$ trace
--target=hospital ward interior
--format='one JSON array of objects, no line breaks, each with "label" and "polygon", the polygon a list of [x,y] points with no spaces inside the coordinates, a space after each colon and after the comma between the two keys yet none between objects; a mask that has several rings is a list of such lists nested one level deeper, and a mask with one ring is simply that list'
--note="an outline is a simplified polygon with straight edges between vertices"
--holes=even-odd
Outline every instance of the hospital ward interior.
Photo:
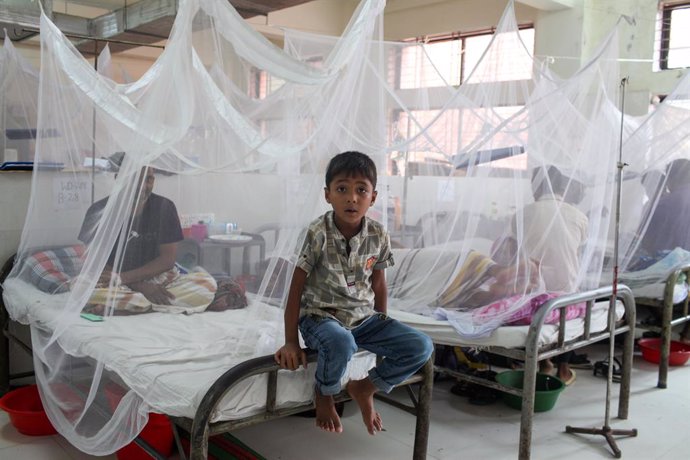
[{"label": "hospital ward interior", "polygon": [[262,460],[344,459],[684,459],[690,457],[690,295],[690,0],[0,0],[0,205],[0,459],[49,460],[229,459]]}]

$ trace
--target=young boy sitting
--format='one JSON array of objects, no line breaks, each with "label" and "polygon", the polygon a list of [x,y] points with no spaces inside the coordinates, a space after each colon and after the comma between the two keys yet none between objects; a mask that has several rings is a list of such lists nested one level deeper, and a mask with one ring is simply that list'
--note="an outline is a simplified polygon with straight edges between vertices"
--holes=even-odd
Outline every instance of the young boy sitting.
[{"label": "young boy sitting", "polygon": [[342,425],[335,408],[333,396],[341,391],[340,382],[349,361],[358,348],[363,348],[383,358],[364,379],[349,381],[346,390],[359,407],[368,432],[373,435],[383,429],[381,417],[374,409],[373,396],[379,390],[387,392],[417,371],[430,357],[434,347],[429,337],[387,316],[387,290],[384,269],[393,265],[389,236],[382,225],[366,216],[366,212],[375,203],[377,175],[375,164],[367,155],[352,151],[339,154],[330,160],[326,173],[325,200],[334,208],[310,224],[293,275],[285,311],[285,343],[275,354],[275,360],[283,368],[294,370],[301,364],[306,368],[306,356],[299,344],[298,327],[307,347],[318,352],[315,394],[316,424],[325,431],[342,432]]}]

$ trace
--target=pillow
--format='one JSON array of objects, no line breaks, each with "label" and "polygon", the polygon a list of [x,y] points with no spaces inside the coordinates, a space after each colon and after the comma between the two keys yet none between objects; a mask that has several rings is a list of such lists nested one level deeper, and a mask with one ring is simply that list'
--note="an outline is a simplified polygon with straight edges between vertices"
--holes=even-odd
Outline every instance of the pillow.
[{"label": "pillow", "polygon": [[62,248],[57,248],[37,252],[33,254],[25,260],[24,267],[22,271],[22,278],[44,292],[51,293],[61,293],[69,291],[69,281],[80,272],[83,265],[83,257],[85,250],[84,245],[75,245]]}]

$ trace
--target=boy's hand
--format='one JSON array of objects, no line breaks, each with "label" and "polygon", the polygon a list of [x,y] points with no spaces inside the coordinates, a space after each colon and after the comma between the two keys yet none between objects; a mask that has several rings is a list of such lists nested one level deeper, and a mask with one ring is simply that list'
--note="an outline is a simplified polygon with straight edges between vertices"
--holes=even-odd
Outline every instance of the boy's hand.
[{"label": "boy's hand", "polygon": [[301,363],[306,370],[307,366],[307,358],[305,353],[298,344],[291,343],[287,343],[279,349],[274,356],[276,362],[282,369],[296,370]]}]

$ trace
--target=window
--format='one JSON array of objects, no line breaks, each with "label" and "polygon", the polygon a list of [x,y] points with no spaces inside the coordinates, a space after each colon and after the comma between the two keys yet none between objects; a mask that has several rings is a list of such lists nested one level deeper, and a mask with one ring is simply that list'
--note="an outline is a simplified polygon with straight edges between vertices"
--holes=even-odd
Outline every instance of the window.
[{"label": "window", "polygon": [[253,68],[250,77],[250,82],[249,93],[251,97],[262,99],[266,98],[270,94],[271,94],[283,86],[284,81],[278,78],[272,76],[266,71]]},{"label": "window", "polygon": [[[494,36],[494,32],[476,32],[465,34],[459,33],[429,38],[429,37],[414,39],[414,42],[425,45],[406,47],[402,49],[398,67],[398,88],[403,89],[433,87],[450,85],[457,86],[464,82],[474,70]],[[531,78],[533,62],[530,57],[523,52],[509,53],[517,58],[511,59],[500,59],[500,56],[488,56],[492,76],[484,80],[479,74],[478,81],[505,81]],[[522,26],[519,32],[521,39],[529,51],[534,51],[534,28],[530,26]],[[500,52],[504,55],[510,51],[504,47]],[[497,36],[498,41],[503,37]]]},{"label": "window", "polygon": [[661,70],[690,67],[690,34],[687,32],[690,27],[690,1],[684,1],[682,2],[664,2],[660,4],[660,8],[658,16],[659,22],[659,26],[657,29],[657,44],[655,52],[655,70]]},{"label": "window", "polygon": [[[405,175],[407,170],[406,166],[410,166],[409,173],[415,175],[436,175],[447,176],[453,173],[454,163],[462,160],[463,148],[468,148],[473,152],[490,149],[482,146],[485,134],[485,123],[494,118],[496,122],[514,117],[511,126],[524,125],[524,115],[520,116],[521,106],[505,106],[490,108],[447,109],[443,112],[436,110],[413,110],[409,113],[398,111],[393,114],[393,121],[389,126],[389,139],[393,145],[405,139],[414,139],[406,152],[391,152],[391,174]],[[525,133],[514,133],[512,128],[495,133],[491,139],[491,147],[497,151],[524,144]],[[526,169],[526,152],[486,161],[485,165],[495,168]],[[421,131],[426,128],[425,135],[420,136]]]},{"label": "window", "polygon": [[[520,41],[512,33],[496,34],[492,31],[453,34],[429,38],[409,40],[393,55],[388,68],[389,83],[400,91],[401,98],[416,91],[404,91],[429,88],[428,95],[432,102],[424,109],[414,109],[409,112],[391,111],[388,132],[390,145],[401,145],[406,140],[411,141],[400,151],[392,151],[390,157],[390,174],[437,175],[463,174],[454,169],[465,152],[483,150],[494,152],[509,151],[516,146],[525,145],[527,133],[519,129],[521,116],[510,122],[516,129],[504,129],[492,135],[487,146],[486,128],[516,116],[523,109],[522,102],[509,96],[493,108],[448,108],[442,112],[437,101],[444,100],[442,92],[433,92],[441,86],[481,83],[496,83],[527,80],[532,78],[534,62],[530,53],[534,48],[535,31],[531,24],[519,27]],[[526,170],[527,153],[523,153],[489,159],[482,165],[498,169]],[[493,48],[487,47],[495,40]]]}]

